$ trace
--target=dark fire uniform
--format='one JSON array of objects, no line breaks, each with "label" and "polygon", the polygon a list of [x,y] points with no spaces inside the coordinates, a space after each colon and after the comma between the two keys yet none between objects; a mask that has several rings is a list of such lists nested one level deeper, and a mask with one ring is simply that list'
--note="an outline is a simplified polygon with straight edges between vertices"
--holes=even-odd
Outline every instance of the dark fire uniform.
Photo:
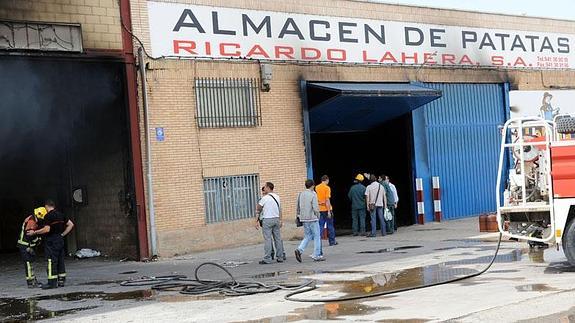
[{"label": "dark fire uniform", "polygon": [[40,237],[36,236],[27,236],[26,233],[29,230],[33,230],[37,228],[37,222],[34,216],[30,215],[24,220],[19,237],[17,244],[22,258],[24,262],[26,279],[28,286],[33,287],[36,285],[36,279],[33,267],[33,262],[35,261],[36,255],[34,249],[40,242]]},{"label": "dark fire uniform", "polygon": [[65,245],[64,238],[62,235],[66,228],[66,224],[69,220],[64,214],[56,210],[52,210],[45,215],[44,224],[50,226],[50,230],[46,235],[44,240],[46,257],[48,262],[47,268],[48,286],[53,287],[58,286],[63,287],[66,279],[66,274],[64,261],[65,255]]}]

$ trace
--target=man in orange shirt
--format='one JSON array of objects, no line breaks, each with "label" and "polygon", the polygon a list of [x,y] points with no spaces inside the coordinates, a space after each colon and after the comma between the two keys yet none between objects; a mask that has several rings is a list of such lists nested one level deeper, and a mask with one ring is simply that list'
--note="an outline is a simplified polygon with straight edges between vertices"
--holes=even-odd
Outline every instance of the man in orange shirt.
[{"label": "man in orange shirt", "polygon": [[335,231],[333,219],[333,210],[330,202],[331,194],[331,190],[329,186],[329,178],[326,174],[321,177],[322,183],[316,186],[316,191],[319,203],[320,217],[319,226],[320,224],[320,230],[324,229],[326,222],[327,224],[329,245],[332,246],[338,244],[335,239]]}]

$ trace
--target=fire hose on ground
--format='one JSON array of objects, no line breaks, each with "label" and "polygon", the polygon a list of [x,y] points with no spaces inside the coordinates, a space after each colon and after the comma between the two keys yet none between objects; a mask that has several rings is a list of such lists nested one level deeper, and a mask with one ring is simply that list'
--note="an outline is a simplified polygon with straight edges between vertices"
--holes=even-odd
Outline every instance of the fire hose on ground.
[{"label": "fire hose on ground", "polygon": [[[270,293],[281,290],[290,291],[284,298],[289,301],[304,302],[336,302],[356,300],[377,297],[437,286],[456,282],[476,277],[486,272],[496,260],[500,247],[502,238],[502,234],[500,233],[494,254],[487,266],[480,271],[475,273],[443,281],[420,285],[360,295],[345,296],[330,298],[308,298],[294,297],[317,289],[315,281],[311,280],[296,284],[278,283],[272,284],[268,284],[257,281],[238,281],[227,269],[220,265],[212,262],[206,262],[199,265],[194,272],[194,278],[191,279],[184,275],[172,275],[149,277],[145,277],[133,280],[124,281],[119,284],[122,286],[150,286],[151,289],[159,291],[176,291],[188,295],[201,295],[213,293],[219,293],[225,296],[242,296],[266,293]],[[199,278],[199,270],[207,266],[212,266],[217,268],[224,272],[230,278],[222,280],[208,280]]]}]

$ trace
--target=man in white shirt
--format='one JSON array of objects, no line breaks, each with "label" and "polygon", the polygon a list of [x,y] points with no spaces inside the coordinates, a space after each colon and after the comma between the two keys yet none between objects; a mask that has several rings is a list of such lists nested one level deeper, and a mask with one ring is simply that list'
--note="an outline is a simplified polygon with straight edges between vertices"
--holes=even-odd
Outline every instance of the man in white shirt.
[{"label": "man in white shirt", "polygon": [[277,262],[282,262],[285,260],[279,255],[284,255],[283,244],[280,229],[282,225],[282,216],[279,196],[273,192],[274,188],[274,184],[270,182],[266,182],[264,188],[266,195],[261,198],[256,207],[256,229],[259,229],[261,219],[261,224],[264,240],[264,258],[258,263],[263,264],[268,264],[272,263],[272,236],[275,243],[276,256]]},{"label": "man in white shirt", "polygon": [[367,187],[365,191],[367,208],[370,213],[371,219],[371,234],[367,237],[376,237],[376,232],[377,218],[379,218],[381,229],[382,236],[386,236],[386,229],[383,211],[387,206],[386,203],[385,190],[383,186],[378,182],[375,175],[370,175],[371,184]]}]

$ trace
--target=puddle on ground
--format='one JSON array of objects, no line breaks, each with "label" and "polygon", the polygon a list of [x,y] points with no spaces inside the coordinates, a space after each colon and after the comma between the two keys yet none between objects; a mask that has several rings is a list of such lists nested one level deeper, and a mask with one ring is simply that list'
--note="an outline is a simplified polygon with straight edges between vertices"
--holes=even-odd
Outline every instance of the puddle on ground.
[{"label": "puddle on ground", "polygon": [[[482,264],[486,264],[490,262],[493,256],[494,255],[485,255],[487,256],[476,257],[478,258],[465,259],[450,261],[446,262],[445,265],[459,265]],[[495,263],[504,263],[520,261],[525,250],[520,249],[516,249],[509,253],[504,254],[500,253],[497,256]]]},{"label": "puddle on ground", "polygon": [[374,314],[381,311],[394,309],[391,307],[377,307],[349,302],[341,302],[339,303],[329,303],[316,305],[309,307],[296,309],[288,314],[282,316],[270,317],[256,320],[238,321],[235,323],[261,323],[284,322],[291,322],[303,320],[325,320],[338,319],[347,316],[352,316],[354,317]]},{"label": "puddle on ground", "polygon": [[532,291],[536,292],[551,291],[558,291],[558,289],[551,287],[546,284],[528,284],[530,285],[525,285],[517,286],[515,287],[517,291],[522,292]]},{"label": "puddle on ground", "polygon": [[88,299],[98,299],[107,301],[111,301],[134,300],[139,301],[149,299],[155,294],[153,290],[137,290],[135,291],[121,292],[115,293],[93,292],[77,292],[71,293],[50,295],[35,297],[34,300],[47,300],[70,301],[78,301]]},{"label": "puddle on ground", "polygon": [[110,301],[135,300],[138,301],[152,299],[154,292],[150,290],[140,290],[134,291],[114,293],[94,292],[80,292],[40,296],[27,299],[0,298],[0,321],[23,321],[47,319],[75,313],[81,311],[97,308],[98,306],[81,307],[63,310],[49,310],[37,305],[41,301],[51,301],[74,302],[83,301],[93,299],[97,300]]},{"label": "puddle on ground", "polygon": [[0,322],[12,322],[33,321],[47,319],[76,313],[77,312],[95,308],[98,306],[83,307],[65,310],[53,311],[42,308],[37,305],[38,301],[37,300],[17,299],[0,298]]},{"label": "puddle on ground", "polygon": [[380,249],[379,250],[365,251],[358,252],[359,254],[363,254],[382,253],[393,252],[403,250],[411,249],[422,248],[422,246],[404,246],[400,247],[396,247]]},{"label": "puddle on ground", "polygon": [[135,270],[131,270],[129,271],[121,272],[118,274],[135,274],[139,272]]},{"label": "puddle on ground", "polygon": [[568,262],[554,262],[549,264],[549,265],[544,271],[545,274],[555,274],[570,273],[575,272],[575,267],[571,266]]},{"label": "puddle on ground", "polygon": [[103,285],[114,284],[118,284],[122,282],[122,280],[109,280],[105,281],[101,281],[87,282],[78,284],[76,285],[85,286],[89,286],[93,285],[98,286]]},{"label": "puddle on ground", "polygon": [[250,276],[250,278],[258,279],[271,278],[282,276],[302,275],[306,276],[318,274],[362,274],[366,271],[354,270],[307,270],[305,271],[297,271],[293,272],[287,271],[281,271],[265,273]]}]

